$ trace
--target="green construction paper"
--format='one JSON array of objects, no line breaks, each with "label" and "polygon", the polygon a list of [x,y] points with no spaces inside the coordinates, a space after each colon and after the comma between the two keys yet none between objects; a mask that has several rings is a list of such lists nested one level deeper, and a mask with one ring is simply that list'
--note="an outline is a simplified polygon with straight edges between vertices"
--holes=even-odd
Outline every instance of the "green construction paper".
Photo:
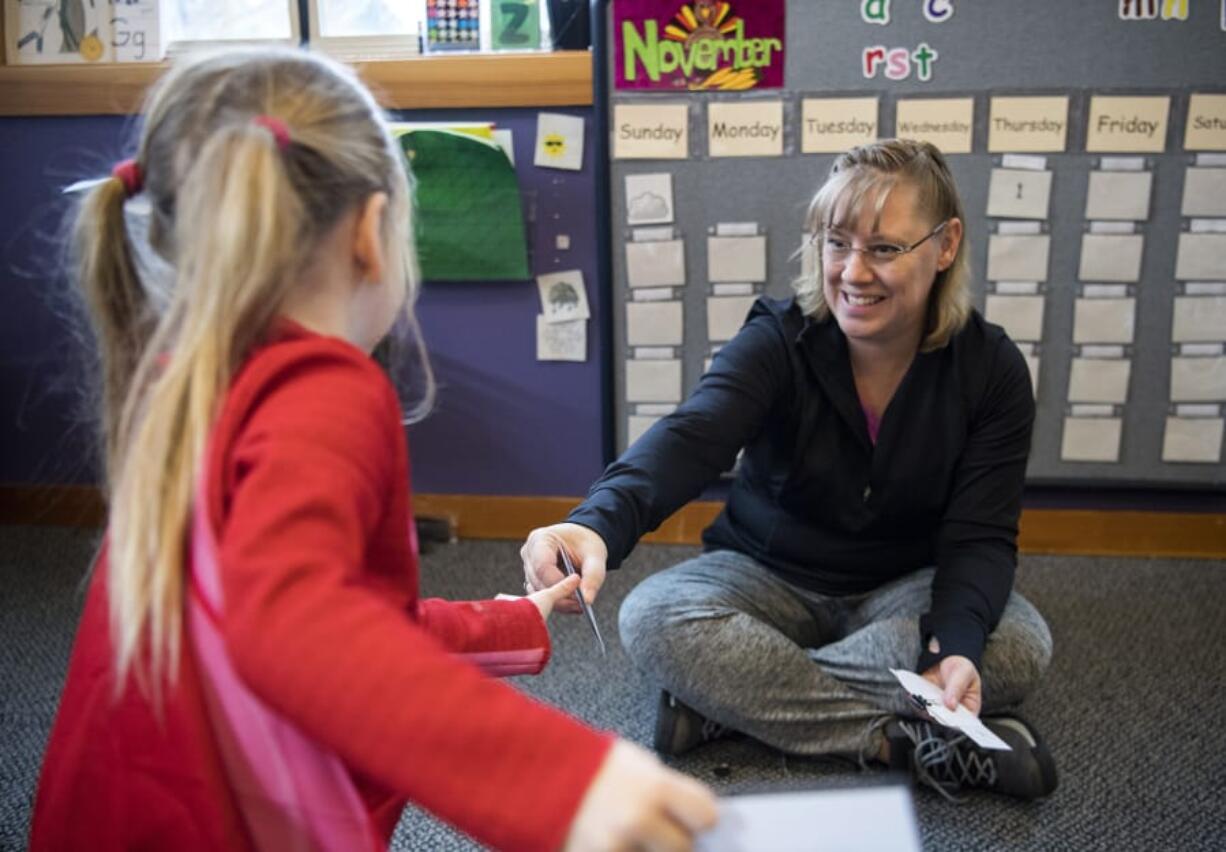
[{"label": "green construction paper", "polygon": [[399,137],[415,179],[415,228],[418,256],[424,281],[524,280],[530,278],[521,197],[515,172],[504,151],[495,144],[469,135],[443,130],[412,130]]},{"label": "green construction paper", "polygon": [[540,19],[540,7],[539,0],[491,0],[492,24],[492,49],[497,50],[524,50],[539,49],[541,44]]}]

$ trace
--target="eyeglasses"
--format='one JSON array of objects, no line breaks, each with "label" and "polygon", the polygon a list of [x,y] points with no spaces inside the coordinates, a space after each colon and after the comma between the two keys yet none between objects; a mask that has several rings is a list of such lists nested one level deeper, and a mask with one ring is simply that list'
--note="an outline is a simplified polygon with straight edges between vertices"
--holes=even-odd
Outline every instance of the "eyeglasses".
[{"label": "eyeglasses", "polygon": [[917,241],[909,245],[898,245],[886,243],[877,243],[861,248],[855,248],[847,241],[825,229],[814,236],[822,238],[821,249],[824,255],[832,260],[841,262],[846,260],[853,252],[860,252],[866,261],[879,265],[885,265],[913,251],[929,239],[941,233],[949,222],[946,220],[937,225],[932,231]]}]

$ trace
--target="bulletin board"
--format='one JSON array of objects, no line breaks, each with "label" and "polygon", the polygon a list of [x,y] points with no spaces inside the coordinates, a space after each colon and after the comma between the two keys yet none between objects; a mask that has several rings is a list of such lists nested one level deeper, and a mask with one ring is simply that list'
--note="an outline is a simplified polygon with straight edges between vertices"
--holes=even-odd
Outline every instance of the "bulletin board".
[{"label": "bulletin board", "polygon": [[[870,0],[833,3],[785,0],[779,87],[627,88],[627,57],[614,54],[614,0],[595,0],[596,130],[608,222],[600,252],[613,352],[608,379],[614,415],[610,450],[616,454],[693,390],[721,340],[733,333],[754,296],[790,296],[807,204],[829,169],[834,153],[806,150],[851,138],[875,122],[875,138],[927,133],[946,152],[966,210],[974,305],[1018,341],[1036,380],[1037,416],[1028,475],[1030,483],[1204,489],[1226,484],[1226,51],[1226,0],[1095,0],[1088,2],[983,3],[966,0]],[[759,4],[742,1],[715,5],[730,17]],[[677,2],[679,24],[701,4]],[[736,139],[728,135],[742,108],[747,119]],[[669,128],[684,127],[683,140],[670,138]]]}]

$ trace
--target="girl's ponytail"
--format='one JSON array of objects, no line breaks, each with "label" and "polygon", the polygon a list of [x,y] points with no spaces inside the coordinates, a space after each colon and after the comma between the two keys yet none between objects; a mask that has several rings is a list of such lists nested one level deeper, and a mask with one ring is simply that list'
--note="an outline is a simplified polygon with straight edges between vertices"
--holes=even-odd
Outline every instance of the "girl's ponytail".
[{"label": "girl's ponytail", "polygon": [[118,457],[120,465],[110,523],[112,546],[108,587],[120,685],[135,663],[139,681],[146,682],[139,655],[146,629],[154,700],[167,676],[174,680],[182,623],[183,548],[210,429],[229,381],[243,358],[269,326],[309,248],[302,205],[287,176],[279,138],[253,122],[219,129],[206,141],[178,189],[175,220],[177,275],[172,300],[141,360],[119,427]]},{"label": "girl's ponytail", "polygon": [[91,317],[101,356],[103,417],[102,424],[107,480],[111,480],[117,470],[116,454],[120,414],[135,370],[154,323],[148,300],[136,271],[133,252],[124,221],[124,203],[135,187],[130,176],[137,173],[135,164],[129,161],[126,181],[122,171],[95,186],[83,199],[71,237],[78,282]]}]

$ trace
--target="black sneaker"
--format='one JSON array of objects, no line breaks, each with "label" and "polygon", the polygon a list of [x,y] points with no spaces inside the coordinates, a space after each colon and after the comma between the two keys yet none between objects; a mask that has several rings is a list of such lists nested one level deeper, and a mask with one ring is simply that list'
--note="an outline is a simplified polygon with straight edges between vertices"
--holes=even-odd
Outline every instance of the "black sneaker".
[{"label": "black sneaker", "polygon": [[1033,800],[1049,795],[1057,788],[1057,771],[1051,754],[1032,726],[1016,717],[1002,716],[981,720],[989,729],[1012,747],[1012,751],[1000,751],[981,748],[960,732],[928,721],[897,718],[887,724],[885,732],[890,748],[891,767],[911,771],[917,781],[933,788],[952,801],[957,801],[956,791],[969,788],[979,788],[1025,800]]},{"label": "black sneaker", "polygon": [[653,745],[657,752],[670,756],[678,756],[701,744],[723,737],[731,730],[704,717],[666,691],[662,691],[659,699]]}]

